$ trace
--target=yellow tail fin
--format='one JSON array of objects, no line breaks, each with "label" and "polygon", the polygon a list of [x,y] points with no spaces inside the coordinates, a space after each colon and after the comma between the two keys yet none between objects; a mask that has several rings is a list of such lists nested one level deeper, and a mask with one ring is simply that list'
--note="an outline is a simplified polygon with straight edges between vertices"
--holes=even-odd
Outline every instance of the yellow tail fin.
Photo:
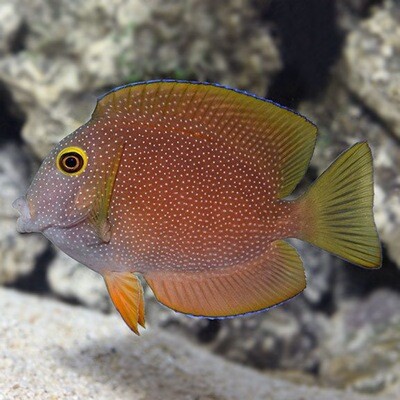
[{"label": "yellow tail fin", "polygon": [[373,172],[371,151],[367,143],[363,142],[354,145],[340,156],[317,180],[307,193],[299,199],[299,219],[301,223],[299,234],[299,238],[330,252],[350,262],[363,267],[372,268],[381,267],[381,248],[373,217]]}]

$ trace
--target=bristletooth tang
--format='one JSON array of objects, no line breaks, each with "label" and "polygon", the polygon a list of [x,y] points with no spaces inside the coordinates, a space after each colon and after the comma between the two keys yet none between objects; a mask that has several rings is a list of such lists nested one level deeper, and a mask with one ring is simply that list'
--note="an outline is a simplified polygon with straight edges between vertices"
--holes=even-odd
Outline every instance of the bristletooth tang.
[{"label": "bristletooth tang", "polygon": [[309,242],[355,264],[368,268],[380,267],[381,250],[373,219],[373,174],[371,152],[366,142],[357,143],[341,155],[302,196],[295,200],[286,200],[304,175],[315,147],[317,128],[305,118],[272,102],[241,91],[207,83],[178,81],[150,81],[117,88],[100,98],[90,120],[59,143],[44,160],[26,195],[13,203],[21,215],[18,221],[19,232],[41,232],[64,252],[103,276],[114,304],[129,327],[138,334],[138,325],[145,326],[143,290],[136,273],[142,275],[160,302],[178,312],[214,318],[239,315],[266,309],[293,297],[305,289],[306,281],[302,262],[296,251],[285,239],[296,238]]}]

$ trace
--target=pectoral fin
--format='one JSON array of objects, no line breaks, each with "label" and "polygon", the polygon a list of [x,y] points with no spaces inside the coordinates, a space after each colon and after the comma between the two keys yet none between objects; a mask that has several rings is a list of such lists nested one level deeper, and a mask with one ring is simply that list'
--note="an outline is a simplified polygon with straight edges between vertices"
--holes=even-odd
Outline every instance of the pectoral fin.
[{"label": "pectoral fin", "polygon": [[104,180],[99,183],[94,201],[89,212],[89,220],[101,242],[108,243],[111,239],[112,227],[108,217],[113,191],[114,191],[115,183],[122,157],[124,146],[124,144],[122,144],[118,153],[114,160],[109,173]]},{"label": "pectoral fin", "polygon": [[144,303],[143,289],[140,281],[137,276],[130,272],[111,272],[105,274],[104,277],[108,291],[112,300],[114,305],[126,323],[133,332],[139,335],[138,324],[145,328]]}]

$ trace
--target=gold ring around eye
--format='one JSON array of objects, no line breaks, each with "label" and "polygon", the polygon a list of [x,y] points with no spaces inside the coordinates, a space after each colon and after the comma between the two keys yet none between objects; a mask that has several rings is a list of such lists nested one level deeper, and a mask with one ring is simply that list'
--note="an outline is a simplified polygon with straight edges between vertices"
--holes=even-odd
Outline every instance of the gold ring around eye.
[{"label": "gold ring around eye", "polygon": [[82,149],[78,147],[72,146],[63,149],[58,153],[56,163],[57,168],[64,174],[70,176],[77,176],[84,172],[88,162],[88,158],[86,152]]}]

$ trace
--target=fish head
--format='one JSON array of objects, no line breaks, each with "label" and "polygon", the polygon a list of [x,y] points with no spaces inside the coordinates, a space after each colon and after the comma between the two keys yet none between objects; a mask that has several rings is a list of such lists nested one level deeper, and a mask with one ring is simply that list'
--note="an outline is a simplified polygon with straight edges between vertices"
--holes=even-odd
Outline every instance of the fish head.
[{"label": "fish head", "polygon": [[105,143],[99,143],[93,138],[93,131],[83,126],[57,144],[44,160],[32,182],[25,196],[21,197],[14,201],[13,207],[19,211],[20,216],[17,222],[17,230],[22,233],[31,232],[40,232],[44,234],[48,231],[65,230],[78,226],[88,225],[83,224],[90,216],[96,200],[101,192],[101,188],[109,173],[110,164],[105,156]]}]

